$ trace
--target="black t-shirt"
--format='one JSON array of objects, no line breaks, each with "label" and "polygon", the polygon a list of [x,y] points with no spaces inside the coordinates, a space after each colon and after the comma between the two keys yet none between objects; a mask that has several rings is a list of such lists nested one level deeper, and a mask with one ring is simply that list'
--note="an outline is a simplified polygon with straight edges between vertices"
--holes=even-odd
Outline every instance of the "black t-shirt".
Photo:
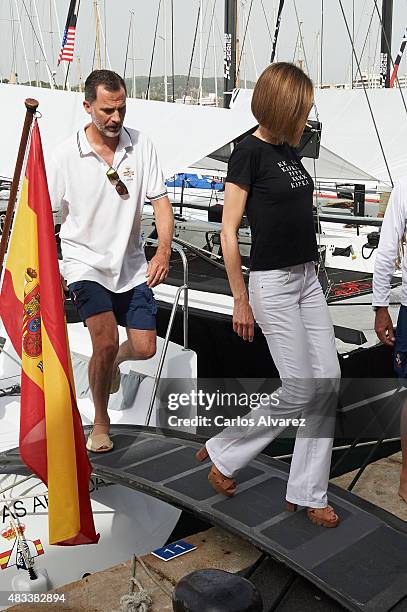
[{"label": "black t-shirt", "polygon": [[250,267],[253,271],[283,268],[317,260],[318,255],[313,216],[313,192],[314,186],[311,176],[307,173],[294,149],[287,144],[275,145],[266,142],[250,134],[235,147],[230,158],[226,181],[250,187],[246,205],[246,212],[251,229],[252,239],[250,258]]}]

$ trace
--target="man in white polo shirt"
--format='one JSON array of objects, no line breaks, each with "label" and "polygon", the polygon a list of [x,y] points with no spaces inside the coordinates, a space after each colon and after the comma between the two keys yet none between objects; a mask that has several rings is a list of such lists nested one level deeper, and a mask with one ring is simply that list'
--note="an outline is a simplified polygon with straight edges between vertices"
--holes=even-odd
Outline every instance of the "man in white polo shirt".
[{"label": "man in white polo shirt", "polygon": [[[402,261],[402,282],[401,301],[395,334],[392,319],[388,310],[390,301],[391,281],[394,274],[397,260],[406,229],[407,215],[407,177],[402,177],[397,182],[392,192],[383,221],[378,249],[376,255],[373,278],[373,298],[372,303],[375,314],[375,331],[380,341],[394,349],[393,358],[393,369],[400,379],[407,379],[407,258],[405,254]],[[401,423],[400,427],[402,455],[402,466],[400,475],[399,495],[407,504],[407,406],[401,410]]]},{"label": "man in white polo shirt", "polygon": [[[94,427],[87,441],[87,449],[97,453],[112,450],[113,444],[109,436],[109,419],[107,409],[109,392],[117,391],[120,381],[119,363],[131,359],[148,359],[156,352],[156,305],[151,288],[164,280],[168,274],[170,250],[173,233],[173,214],[154,146],[145,134],[123,126],[126,109],[126,88],[123,79],[117,74],[108,70],[96,70],[86,79],[84,107],[92,121],[59,146],[53,155],[48,174],[52,206],[63,209],[60,235],[63,260],[63,274],[80,317],[86,323],[91,336],[93,351],[89,364],[89,381],[95,407]],[[153,205],[159,244],[156,254],[147,265],[140,235],[142,207],[147,198]],[[127,339],[119,348],[117,324],[126,327]]]}]

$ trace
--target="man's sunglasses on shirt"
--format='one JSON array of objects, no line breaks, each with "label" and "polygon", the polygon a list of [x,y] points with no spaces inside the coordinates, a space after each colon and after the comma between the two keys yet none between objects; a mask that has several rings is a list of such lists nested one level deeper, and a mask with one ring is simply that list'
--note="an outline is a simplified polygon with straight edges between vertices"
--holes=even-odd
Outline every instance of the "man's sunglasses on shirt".
[{"label": "man's sunglasses on shirt", "polygon": [[117,192],[120,196],[124,196],[129,194],[128,190],[126,186],[120,178],[117,171],[112,167],[111,167],[107,170],[106,174],[110,182],[114,185]]}]

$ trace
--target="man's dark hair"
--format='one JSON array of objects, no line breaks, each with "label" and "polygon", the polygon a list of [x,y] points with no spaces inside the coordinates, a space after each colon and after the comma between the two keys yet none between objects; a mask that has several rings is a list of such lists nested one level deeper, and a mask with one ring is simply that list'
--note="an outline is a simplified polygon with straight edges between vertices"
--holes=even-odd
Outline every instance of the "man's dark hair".
[{"label": "man's dark hair", "polygon": [[87,78],[85,82],[85,100],[90,104],[96,100],[97,94],[97,87],[100,85],[104,87],[107,91],[112,92],[118,91],[122,88],[124,89],[127,96],[127,91],[125,82],[121,76],[114,71],[102,69],[103,70],[94,70]]}]

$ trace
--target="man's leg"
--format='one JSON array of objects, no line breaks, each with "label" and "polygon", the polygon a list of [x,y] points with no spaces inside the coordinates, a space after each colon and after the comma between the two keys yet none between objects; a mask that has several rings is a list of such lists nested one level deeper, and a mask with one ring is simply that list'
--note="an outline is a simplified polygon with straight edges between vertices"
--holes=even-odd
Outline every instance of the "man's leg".
[{"label": "man's leg", "polygon": [[156,330],[143,330],[126,328],[127,335],[128,339],[120,345],[118,352],[114,361],[113,372],[122,362],[130,360],[141,360],[148,359],[154,356],[156,351]]},{"label": "man's leg", "polygon": [[113,313],[110,311],[94,315],[86,319],[86,323],[90,333],[93,349],[93,353],[89,363],[89,383],[95,408],[95,419],[94,434],[108,433],[109,429],[109,418],[107,410],[109,394],[113,369],[113,364],[118,352],[118,330],[116,321]]},{"label": "man's leg", "polygon": [[157,309],[152,290],[144,283],[123,295],[119,294],[115,296],[115,304],[117,321],[122,325],[126,327],[127,340],[121,344],[114,361],[113,372],[112,392],[117,391],[119,386],[119,380],[115,380],[119,376],[118,367],[122,362],[130,360],[142,360],[151,358],[156,353],[156,313]]}]

